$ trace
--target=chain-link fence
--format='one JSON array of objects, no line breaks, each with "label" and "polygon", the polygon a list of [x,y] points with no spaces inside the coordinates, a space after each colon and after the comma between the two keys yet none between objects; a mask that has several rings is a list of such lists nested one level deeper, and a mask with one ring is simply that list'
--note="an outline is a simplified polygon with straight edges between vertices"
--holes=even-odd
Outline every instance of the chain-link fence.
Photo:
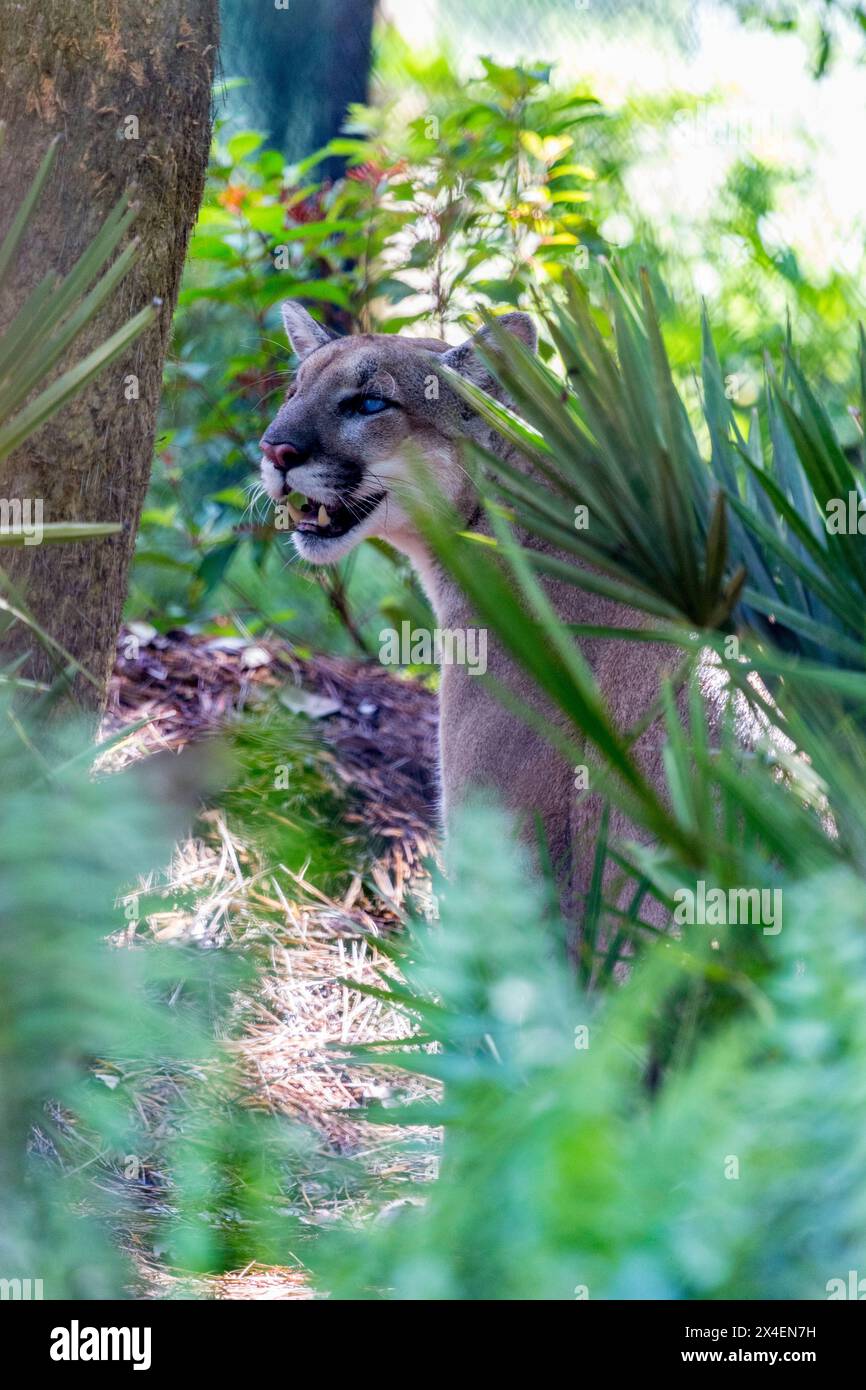
[{"label": "chain-link fence", "polygon": [[421,22],[438,33],[458,54],[488,53],[500,60],[532,57],[550,59],[565,54],[575,55],[588,44],[634,30],[675,44],[685,53],[697,44],[696,0],[384,0],[382,10],[406,16],[410,8]]}]

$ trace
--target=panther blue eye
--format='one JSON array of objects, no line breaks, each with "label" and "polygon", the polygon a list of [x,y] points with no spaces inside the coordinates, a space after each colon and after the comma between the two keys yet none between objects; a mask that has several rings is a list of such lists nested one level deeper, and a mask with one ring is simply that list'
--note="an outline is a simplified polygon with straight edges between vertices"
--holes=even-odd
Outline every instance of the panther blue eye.
[{"label": "panther blue eye", "polygon": [[373,395],[369,395],[358,398],[354,405],[356,413],[367,416],[378,414],[389,408],[391,403],[385,399],[381,397]]}]

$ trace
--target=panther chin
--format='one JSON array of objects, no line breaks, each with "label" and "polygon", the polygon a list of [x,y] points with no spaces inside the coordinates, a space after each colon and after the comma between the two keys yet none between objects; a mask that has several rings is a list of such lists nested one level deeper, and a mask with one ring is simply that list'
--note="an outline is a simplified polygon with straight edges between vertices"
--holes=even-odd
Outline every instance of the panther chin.
[{"label": "panther chin", "polygon": [[296,549],[301,557],[311,563],[328,564],[342,557],[373,532],[376,524],[376,514],[387,495],[382,491],[368,497],[339,499],[329,502],[294,492],[282,499],[278,506],[284,508],[293,523],[293,538]]}]

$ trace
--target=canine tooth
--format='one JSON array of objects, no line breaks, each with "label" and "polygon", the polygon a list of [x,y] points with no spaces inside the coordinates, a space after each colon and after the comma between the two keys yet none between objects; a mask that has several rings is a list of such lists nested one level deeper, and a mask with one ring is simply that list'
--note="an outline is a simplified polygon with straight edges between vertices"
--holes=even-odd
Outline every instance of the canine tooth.
[{"label": "canine tooth", "polygon": [[330,525],[330,517],[324,505],[320,504],[318,512],[318,526],[323,527]]},{"label": "canine tooth", "polygon": [[293,521],[297,524],[302,518],[302,513],[297,509],[289,498],[285,498],[285,505]]}]

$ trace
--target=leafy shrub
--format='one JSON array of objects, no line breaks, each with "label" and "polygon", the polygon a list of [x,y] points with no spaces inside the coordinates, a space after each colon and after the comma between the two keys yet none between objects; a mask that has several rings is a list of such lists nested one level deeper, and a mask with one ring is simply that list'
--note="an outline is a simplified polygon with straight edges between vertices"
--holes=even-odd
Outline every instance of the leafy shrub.
[{"label": "leafy shrub", "polygon": [[[673,1059],[661,1083],[651,1080],[649,1039],[658,1020],[670,1012],[682,974],[696,969],[690,942],[654,946],[621,989],[598,997],[577,991],[567,965],[538,931],[543,908],[499,814],[477,809],[459,825],[450,884],[442,892],[442,925],[409,943],[410,1012],[422,1019],[422,1040],[439,1048],[391,1057],[395,1064],[436,1076],[445,1084],[445,1102],[435,1116],[446,1128],[441,1170],[425,1201],[321,1239],[314,1261],[322,1284],[340,1298],[534,1300],[668,1298],[822,1299],[830,1282],[862,1264],[864,1223],[863,1066],[866,896],[861,878],[841,869],[789,890],[784,931],[772,940],[769,978],[733,1022],[693,1037],[689,1009],[675,1008]],[[430,1112],[417,1108],[381,1113],[384,1123],[430,1122]]]},{"label": "leafy shrub", "polygon": [[[124,1155],[142,1155],[137,1113],[125,1083],[125,1060],[157,1066],[200,1064],[213,1056],[211,1008],[217,998],[215,964],[202,955],[109,949],[105,939],[130,925],[118,892],[165,861],[184,817],[175,810],[171,783],[128,776],[93,780],[88,732],[53,732],[50,764],[18,738],[9,721],[8,694],[0,707],[4,729],[0,750],[10,780],[0,806],[0,984],[3,1024],[0,1057],[2,1217],[0,1228],[0,1263],[6,1276],[43,1278],[46,1297],[117,1297],[128,1275],[118,1258],[111,1222],[121,1225],[137,1213],[141,1190],[137,1171],[123,1181]],[[110,1176],[100,1189],[93,1184],[89,1165],[102,1160]]]},{"label": "leafy shrub", "polygon": [[[191,620],[229,631],[231,610],[254,632],[266,626],[286,629],[302,643],[373,650],[383,601],[392,616],[422,602],[401,559],[368,545],[336,574],[286,574],[284,555],[263,507],[246,490],[258,463],[256,443],[275,412],[290,360],[277,308],[282,299],[301,297],[334,329],[439,332],[468,319],[477,304],[522,302],[539,274],[557,278],[576,251],[600,246],[591,211],[596,175],[581,153],[586,129],[602,118],[597,102],[583,90],[555,91],[547,68],[501,67],[485,61],[483,78],[465,89],[448,67],[438,70],[435,98],[410,120],[403,110],[356,109],[342,137],[293,167],[251,131],[217,139],[176,325],[175,355],[168,372],[166,418],[153,486],[142,523],[132,602],[133,613],[162,625]],[[316,176],[321,164],[335,154],[349,160],[347,175],[333,183]]]}]

